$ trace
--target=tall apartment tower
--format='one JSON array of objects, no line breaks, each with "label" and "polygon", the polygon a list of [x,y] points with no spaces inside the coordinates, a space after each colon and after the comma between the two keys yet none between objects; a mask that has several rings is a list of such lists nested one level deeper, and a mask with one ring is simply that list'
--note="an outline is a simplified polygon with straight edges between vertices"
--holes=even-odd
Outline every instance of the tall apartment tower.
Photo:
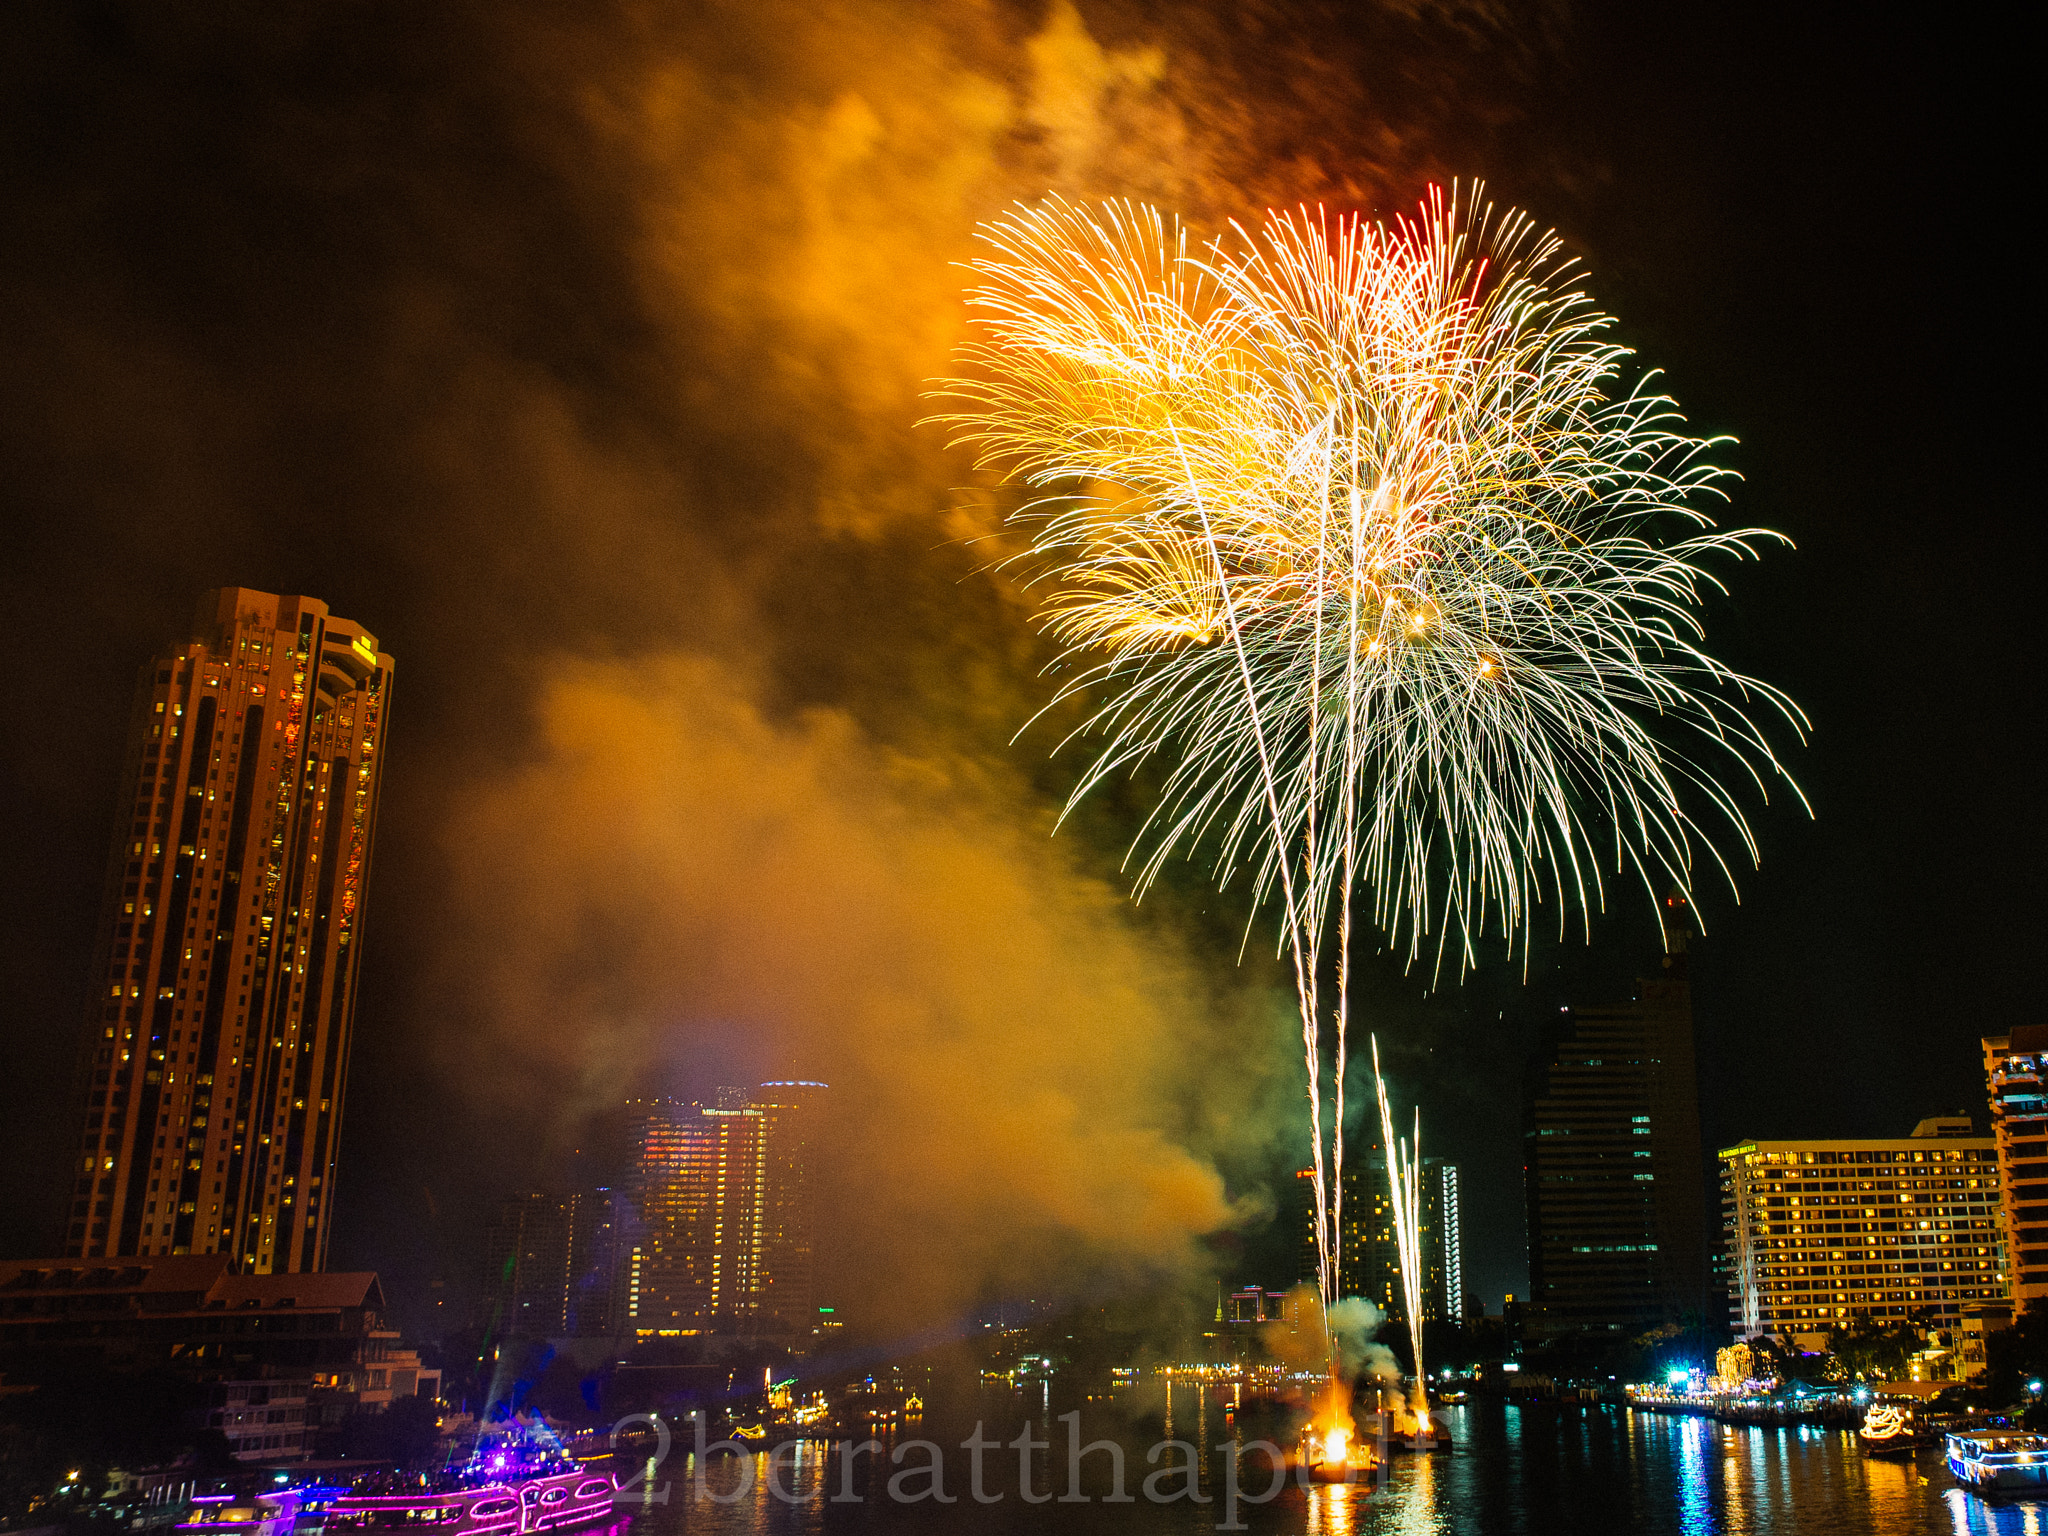
[{"label": "tall apartment tower", "polygon": [[563,1193],[525,1190],[502,1201],[485,1227],[486,1272],[483,1293],[493,1332],[532,1338],[609,1336],[615,1328],[617,1205],[613,1190],[598,1188]]},{"label": "tall apartment tower", "polygon": [[2001,1178],[2001,1213],[2013,1302],[2019,1307],[2048,1294],[2048,1025],[2020,1025],[2006,1035],[1982,1038],[1995,1142]]},{"label": "tall apartment tower", "polygon": [[370,634],[313,599],[225,587],[202,599],[191,641],[154,657],[139,678],[125,755],[81,1067],[81,1135],[62,1250],[77,1258],[222,1252],[243,1273],[317,1271],[325,1264],[393,662]]},{"label": "tall apartment tower", "polygon": [[[1376,1151],[1347,1160],[1343,1181],[1338,1290],[1341,1296],[1362,1296],[1393,1318],[1406,1318],[1406,1305],[1393,1212],[1393,1198],[1383,1152]],[[1419,1284],[1421,1311],[1425,1322],[1458,1318],[1462,1305],[1462,1248],[1457,1165],[1441,1158],[1424,1159],[1418,1235],[1422,1268]],[[1315,1259],[1312,1169],[1297,1172],[1297,1206],[1301,1244],[1301,1279],[1313,1283]]]},{"label": "tall apartment tower", "polygon": [[1675,892],[1666,898],[1663,975],[1639,982],[1635,999],[1623,1005],[1569,1009],[1569,1032],[1537,1084],[1524,1137],[1532,1296],[1547,1329],[1558,1331],[1590,1329],[1634,1334],[1667,1321],[1718,1313],[1718,1297],[1708,1297],[1705,1168],[1698,1111],[1691,1003],[1685,966],[1690,923],[1685,897]]},{"label": "tall apartment tower", "polygon": [[625,1330],[644,1338],[733,1330],[795,1330],[806,1335],[812,1323],[811,1143],[822,1084],[791,1082],[762,1085],[758,1099],[741,1089],[720,1089],[712,1105],[643,1100],[633,1105],[635,1164],[632,1177],[633,1232],[620,1242],[626,1265]]}]

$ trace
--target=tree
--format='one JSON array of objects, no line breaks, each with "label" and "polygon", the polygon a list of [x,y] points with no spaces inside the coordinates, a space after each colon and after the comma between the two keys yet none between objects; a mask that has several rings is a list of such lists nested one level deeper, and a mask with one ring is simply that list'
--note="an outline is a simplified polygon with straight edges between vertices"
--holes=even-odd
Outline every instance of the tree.
[{"label": "tree", "polygon": [[1910,1323],[1882,1324],[1868,1317],[1859,1317],[1847,1328],[1833,1328],[1828,1335],[1828,1346],[1848,1374],[1858,1379],[1903,1379],[1908,1375],[1910,1358],[1923,1344],[1921,1331]]}]

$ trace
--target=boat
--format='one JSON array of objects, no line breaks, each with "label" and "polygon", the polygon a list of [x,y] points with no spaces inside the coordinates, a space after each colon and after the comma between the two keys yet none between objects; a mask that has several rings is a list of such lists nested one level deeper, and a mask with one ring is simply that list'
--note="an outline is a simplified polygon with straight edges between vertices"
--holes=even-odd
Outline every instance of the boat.
[{"label": "boat", "polygon": [[1921,1448],[1936,1443],[1941,1438],[1933,1429],[1917,1420],[1911,1406],[1902,1404],[1875,1404],[1868,1409],[1858,1433],[1859,1444],[1866,1455],[1877,1456],[1911,1455]]},{"label": "boat", "polygon": [[238,1499],[230,1494],[197,1495],[191,1499],[186,1518],[177,1522],[173,1529],[182,1536],[291,1536],[298,1516],[298,1493],[294,1490],[288,1489],[258,1494],[250,1499]]},{"label": "boat", "polygon": [[1299,1442],[1290,1462],[1299,1475],[1308,1481],[1323,1483],[1354,1483],[1371,1478],[1379,1463],[1370,1442],[1355,1435],[1348,1429],[1333,1426],[1324,1431],[1305,1423],[1301,1428]]},{"label": "boat", "polygon": [[467,1465],[434,1474],[397,1475],[368,1481],[331,1502],[326,1513],[325,1530],[347,1536],[430,1529],[433,1536],[530,1536],[591,1525],[613,1518],[615,1483],[610,1473],[559,1453],[509,1445],[479,1450]]},{"label": "boat", "polygon": [[1946,1436],[1947,1466],[1959,1485],[1979,1493],[2019,1492],[2048,1489],[2048,1435],[2005,1429],[1954,1430]]}]

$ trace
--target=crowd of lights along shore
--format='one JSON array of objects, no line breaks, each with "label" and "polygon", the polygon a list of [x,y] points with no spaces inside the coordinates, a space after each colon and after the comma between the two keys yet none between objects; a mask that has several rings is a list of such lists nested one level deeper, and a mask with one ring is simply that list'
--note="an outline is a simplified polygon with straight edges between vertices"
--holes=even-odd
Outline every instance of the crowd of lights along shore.
[{"label": "crowd of lights along shore", "polygon": [[[1010,520],[1063,670],[1061,697],[1081,696],[1096,752],[1072,793],[1158,758],[1162,789],[1131,853],[1138,893],[1176,853],[1208,860],[1218,884],[1247,886],[1254,911],[1273,905],[1298,988],[1309,1092],[1320,1277],[1326,1306],[1335,1296],[1350,961],[1355,920],[1414,962],[1470,966],[1490,932],[1526,954],[1535,922],[1588,929],[1616,883],[1689,888],[1702,861],[1733,877],[1716,839],[1753,863],[1757,852],[1741,801],[1788,779],[1770,735],[1803,738],[1807,721],[1789,697],[1720,664],[1704,647],[1703,604],[1726,566],[1778,536],[1718,529],[1704,510],[1727,481],[1650,375],[1638,376],[1553,235],[1456,188],[1389,222],[1300,208],[1202,245],[1174,218],[1132,202],[1022,206],[984,228],[968,301],[975,324],[939,419],[986,470],[1029,488]],[[1334,950],[1336,998],[1325,1016],[1318,961]]]}]

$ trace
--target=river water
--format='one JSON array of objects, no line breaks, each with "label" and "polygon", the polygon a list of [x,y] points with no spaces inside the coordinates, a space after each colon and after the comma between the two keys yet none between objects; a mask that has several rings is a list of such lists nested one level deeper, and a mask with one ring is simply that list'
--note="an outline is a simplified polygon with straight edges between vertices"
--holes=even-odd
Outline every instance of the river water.
[{"label": "river water", "polygon": [[[1559,1410],[1480,1401],[1443,1410],[1456,1448],[1444,1455],[1393,1458],[1383,1486],[1303,1487],[1290,1481],[1267,1503],[1237,1502],[1232,1520],[1219,1443],[1235,1433],[1214,1411],[1179,1426],[1187,1447],[1147,1462],[1148,1442],[1175,1436],[1171,1428],[1086,1423],[1088,1436],[1110,1433],[1126,1448],[1129,1503],[1109,1503],[1108,1453],[1086,1455],[1079,1499],[1065,1503],[1068,1433],[1049,1411],[1032,1418],[1034,1438],[1051,1444],[1032,1459],[1032,1489],[1043,1502],[1022,1502],[1018,1450],[996,1443],[1004,1415],[992,1413],[977,1504],[964,1432],[911,1426],[885,1441],[880,1469],[872,1452],[846,1461],[844,1445],[803,1442],[785,1449],[775,1467],[776,1492],[763,1488],[769,1456],[713,1453],[700,1487],[693,1449],[682,1441],[649,1483],[668,1490],[666,1505],[641,1505],[619,1536],[782,1536],[830,1532],[1011,1533],[1138,1533],[1142,1536],[1193,1536],[1221,1529],[1323,1536],[1540,1536],[1616,1532],[1631,1536],[1902,1536],[1916,1532],[2048,1534],[2048,1501],[1989,1504],[1952,1487],[1937,1449],[1922,1452],[1917,1463],[1865,1459],[1848,1433],[1810,1428],[1759,1429],[1606,1408]],[[1209,1502],[1157,1501],[1186,1487],[1177,1473],[1147,1487],[1146,1475],[1198,1459],[1199,1488]],[[1266,1464],[1256,1458],[1242,1473],[1243,1491],[1255,1496],[1270,1486]],[[932,1487],[925,1435],[944,1452],[936,1497],[904,1501]]]}]

